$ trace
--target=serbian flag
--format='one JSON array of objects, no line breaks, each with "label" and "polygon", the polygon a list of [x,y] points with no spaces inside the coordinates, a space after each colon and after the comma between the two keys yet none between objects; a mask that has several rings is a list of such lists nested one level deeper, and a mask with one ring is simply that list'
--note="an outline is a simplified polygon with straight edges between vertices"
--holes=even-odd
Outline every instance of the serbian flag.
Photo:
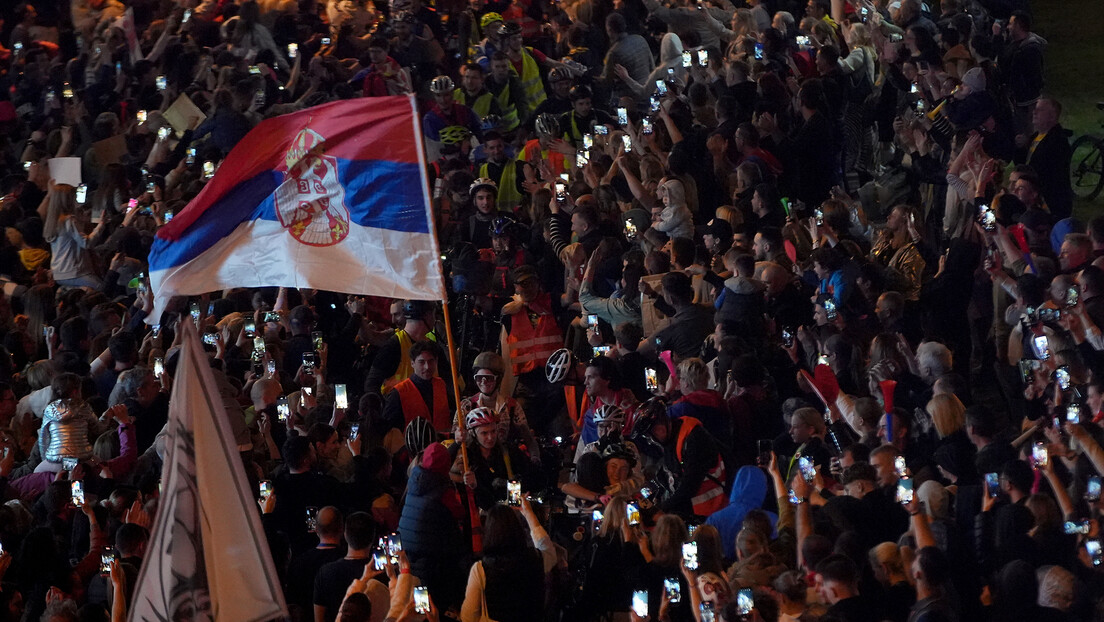
[{"label": "serbian flag", "polygon": [[160,501],[151,531],[150,540],[127,613],[131,622],[225,620],[239,622],[258,622],[288,615],[251,486],[238,451],[232,427],[197,332],[191,322],[181,322],[182,344],[169,407]]},{"label": "serbian flag", "polygon": [[157,232],[148,261],[155,306],[152,319],[157,322],[172,295],[195,295],[231,287],[285,286],[404,299],[444,299],[444,286],[431,209],[422,136],[412,95],[338,101],[263,121],[232,150],[198,196]]}]

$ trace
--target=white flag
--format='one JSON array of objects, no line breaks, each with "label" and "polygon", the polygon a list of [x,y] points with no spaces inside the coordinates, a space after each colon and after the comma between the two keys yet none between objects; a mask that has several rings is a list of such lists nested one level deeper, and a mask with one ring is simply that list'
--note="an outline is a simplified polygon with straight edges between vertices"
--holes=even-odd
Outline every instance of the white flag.
[{"label": "white flag", "polygon": [[269,620],[288,614],[250,487],[245,475],[230,424],[197,333],[189,321],[177,325],[184,335],[170,405],[162,481],[161,501],[129,611],[130,621],[211,620],[245,622]]}]

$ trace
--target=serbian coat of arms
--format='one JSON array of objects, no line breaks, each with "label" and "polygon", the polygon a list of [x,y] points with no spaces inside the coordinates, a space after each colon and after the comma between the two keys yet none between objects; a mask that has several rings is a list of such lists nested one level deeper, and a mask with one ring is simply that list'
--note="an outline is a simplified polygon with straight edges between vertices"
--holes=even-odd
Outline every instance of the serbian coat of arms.
[{"label": "serbian coat of arms", "polygon": [[275,211],[280,222],[297,241],[310,246],[330,246],[341,242],[348,235],[350,215],[344,201],[346,191],[339,180],[337,159],[324,153],[324,137],[311,129],[304,129],[299,132],[285,156],[286,176],[275,192]]}]

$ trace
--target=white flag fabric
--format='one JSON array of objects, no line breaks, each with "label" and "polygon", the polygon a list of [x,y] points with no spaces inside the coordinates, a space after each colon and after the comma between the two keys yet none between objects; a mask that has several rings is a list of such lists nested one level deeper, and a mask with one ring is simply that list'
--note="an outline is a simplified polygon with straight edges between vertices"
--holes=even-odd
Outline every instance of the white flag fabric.
[{"label": "white flag fabric", "polygon": [[259,622],[287,615],[287,610],[262,527],[257,506],[243,468],[229,420],[195,327],[189,322],[181,322],[182,346],[171,398],[162,479],[161,501],[152,529],[151,538],[128,613],[129,621],[198,621]]}]

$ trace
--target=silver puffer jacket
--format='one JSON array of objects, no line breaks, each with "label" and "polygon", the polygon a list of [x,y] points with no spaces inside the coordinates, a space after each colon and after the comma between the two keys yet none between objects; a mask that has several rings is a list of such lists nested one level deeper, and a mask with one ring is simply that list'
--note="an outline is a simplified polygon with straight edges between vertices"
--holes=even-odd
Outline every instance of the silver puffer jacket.
[{"label": "silver puffer jacket", "polygon": [[85,401],[77,399],[65,399],[52,401],[45,409],[38,441],[41,454],[46,461],[57,463],[66,457],[74,457],[84,461],[92,455],[91,441],[101,433],[99,420]]}]

